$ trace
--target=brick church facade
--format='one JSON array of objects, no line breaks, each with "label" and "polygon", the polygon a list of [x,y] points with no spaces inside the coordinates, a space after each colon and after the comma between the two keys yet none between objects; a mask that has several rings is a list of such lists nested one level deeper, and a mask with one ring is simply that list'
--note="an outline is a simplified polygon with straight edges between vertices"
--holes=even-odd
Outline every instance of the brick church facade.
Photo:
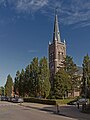
[{"label": "brick church facade", "polygon": [[[66,44],[65,40],[62,42],[59,29],[58,18],[57,14],[55,15],[54,26],[53,38],[52,42],[49,43],[49,49],[48,47],[49,57],[49,63],[50,77],[51,85],[53,89],[53,79],[56,72],[58,72],[58,70],[64,66],[63,62],[66,56]],[[78,96],[80,95],[80,91],[74,91],[73,93],[73,97]],[[68,95],[68,97],[72,96],[71,91]]]},{"label": "brick church facade", "polygon": [[50,76],[52,81],[53,77],[60,67],[63,67],[63,63],[64,59],[66,56],[66,45],[65,40],[63,43],[60,36],[59,26],[58,21],[58,17],[56,13],[55,17],[54,26],[53,39],[51,43],[49,43],[49,51],[48,49],[49,53],[49,62]]}]

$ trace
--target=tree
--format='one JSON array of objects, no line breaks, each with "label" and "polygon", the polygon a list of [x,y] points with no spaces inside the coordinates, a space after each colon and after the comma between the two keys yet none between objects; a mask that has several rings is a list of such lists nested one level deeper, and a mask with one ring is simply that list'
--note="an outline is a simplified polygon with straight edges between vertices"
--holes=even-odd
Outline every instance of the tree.
[{"label": "tree", "polygon": [[60,69],[55,75],[54,79],[54,83],[53,96],[56,98],[62,98],[66,96],[67,96],[68,92],[68,91],[70,88],[70,81],[69,76],[64,69]]},{"label": "tree", "polygon": [[20,71],[18,71],[17,70],[15,79],[14,84],[14,91],[16,95],[19,95],[19,85],[20,75]]},{"label": "tree", "polygon": [[73,58],[70,56],[66,56],[64,63],[65,68],[64,68],[67,73],[68,73],[69,77],[71,80],[71,90],[73,95],[74,90],[78,88],[76,87],[79,86],[78,76],[79,77],[77,73],[78,71],[76,64],[73,62]]},{"label": "tree", "polygon": [[20,96],[27,96],[36,97],[40,96],[44,98],[46,98],[49,94],[50,89],[49,74],[49,69],[47,60],[44,56],[39,62],[37,57],[36,57],[32,60],[31,64],[30,64],[25,68],[25,72],[22,68],[21,74],[19,71],[17,71],[14,84],[15,92],[16,94],[18,90],[18,92]]},{"label": "tree", "polygon": [[75,63],[73,62],[73,58],[70,56],[66,56],[64,63],[65,69],[66,72],[71,76],[75,75],[75,74],[77,71],[77,67]]},{"label": "tree", "polygon": [[0,95],[3,96],[4,96],[4,87],[2,85],[0,88]]},{"label": "tree", "polygon": [[31,86],[32,95],[36,97],[38,96],[38,84],[39,80],[38,82],[39,77],[38,79],[39,67],[38,58],[37,57],[33,59],[30,66],[30,76],[31,84],[32,88]]},{"label": "tree", "polygon": [[[83,79],[82,92],[81,93],[88,97],[90,97],[90,58],[87,53],[86,57],[85,55],[83,61],[82,67],[83,65],[83,78],[82,81]],[[88,95],[88,93],[89,93],[89,94]]]},{"label": "tree", "polygon": [[34,96],[33,93],[33,78],[31,74],[31,65],[30,64],[26,67],[25,72],[25,76],[24,87],[25,91],[23,92],[25,92],[25,96],[32,96],[30,97]]},{"label": "tree", "polygon": [[5,95],[10,96],[12,95],[12,91],[13,83],[12,76],[11,78],[10,73],[7,77],[7,80],[5,86]]},{"label": "tree", "polygon": [[19,91],[19,96],[23,96],[24,98],[24,86],[25,74],[24,70],[23,68],[20,74],[19,85],[18,89]]},{"label": "tree", "polygon": [[40,58],[39,67],[40,72],[39,77],[39,82],[40,94],[42,97],[47,98],[50,92],[50,84],[49,77],[50,77],[49,73],[49,69],[48,65],[47,60],[44,56],[41,60]]}]

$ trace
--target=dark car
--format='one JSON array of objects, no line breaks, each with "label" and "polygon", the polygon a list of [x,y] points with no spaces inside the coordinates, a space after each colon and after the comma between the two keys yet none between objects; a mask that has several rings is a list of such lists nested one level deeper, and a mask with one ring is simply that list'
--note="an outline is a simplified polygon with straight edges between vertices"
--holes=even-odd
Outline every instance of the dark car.
[{"label": "dark car", "polygon": [[8,99],[8,97],[6,96],[1,96],[1,101],[7,101]]}]

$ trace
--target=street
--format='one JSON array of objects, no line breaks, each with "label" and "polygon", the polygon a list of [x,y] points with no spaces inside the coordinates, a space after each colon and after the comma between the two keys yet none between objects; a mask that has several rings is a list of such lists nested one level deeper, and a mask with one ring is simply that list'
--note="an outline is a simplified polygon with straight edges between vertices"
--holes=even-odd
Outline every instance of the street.
[{"label": "street", "polygon": [[[49,107],[48,105],[35,104],[31,103],[22,103],[22,105],[14,103],[4,102],[0,101],[0,120],[87,120],[89,119],[84,118],[84,119],[82,118],[80,119],[81,115],[81,113],[79,118],[75,117],[71,116],[73,117],[68,116],[67,113],[69,112],[67,108],[67,112],[66,115],[64,115],[64,111],[62,111],[63,114],[57,114],[56,115],[55,110],[53,107],[54,111],[52,110],[52,106]],[[62,110],[64,109],[65,111],[65,108],[62,108]],[[72,112],[71,113],[72,115]]]}]

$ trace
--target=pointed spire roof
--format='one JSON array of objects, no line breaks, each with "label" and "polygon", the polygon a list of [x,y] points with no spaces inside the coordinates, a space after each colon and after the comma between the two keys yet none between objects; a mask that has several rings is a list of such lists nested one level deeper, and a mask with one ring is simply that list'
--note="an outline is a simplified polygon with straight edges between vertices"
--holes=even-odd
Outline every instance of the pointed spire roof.
[{"label": "pointed spire roof", "polygon": [[56,39],[56,41],[61,42],[60,34],[59,30],[58,17],[56,13],[55,12],[55,16],[54,27],[53,39],[53,43]]}]

